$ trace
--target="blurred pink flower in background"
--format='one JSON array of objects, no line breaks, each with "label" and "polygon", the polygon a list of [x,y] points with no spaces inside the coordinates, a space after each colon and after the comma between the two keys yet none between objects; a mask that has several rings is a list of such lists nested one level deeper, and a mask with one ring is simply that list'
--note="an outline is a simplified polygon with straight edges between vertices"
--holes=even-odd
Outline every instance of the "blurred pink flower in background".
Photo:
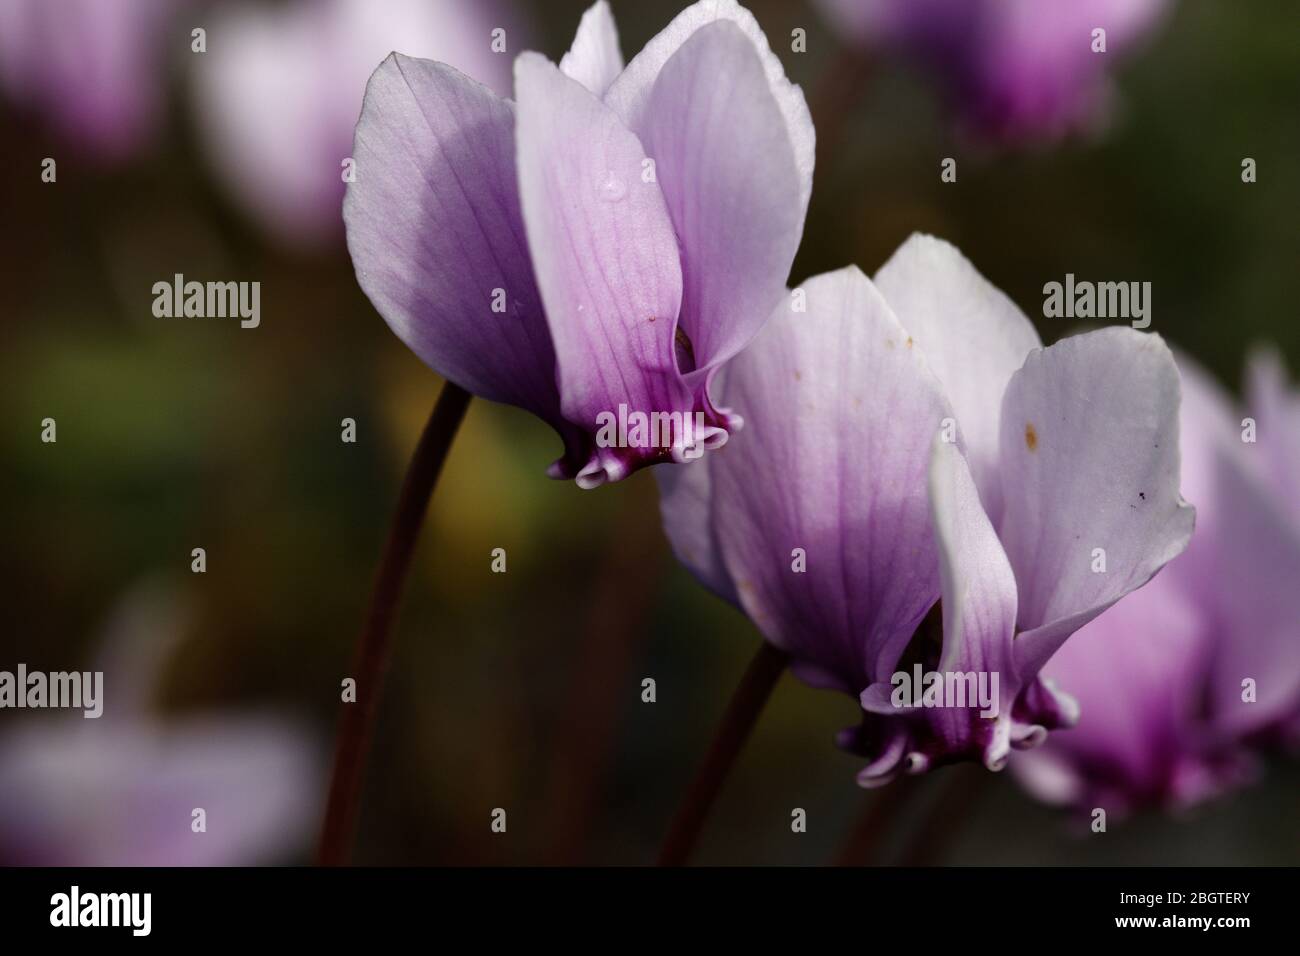
[{"label": "blurred pink flower in background", "polygon": [[[352,155],[354,132],[369,77],[390,52],[441,60],[503,95],[510,93],[513,57],[522,48],[516,20],[500,3],[465,0],[297,0],[283,6],[232,4],[214,8],[208,23],[208,53],[195,61],[195,111],[211,164],[235,197],[262,226],[285,243],[302,246],[342,239],[343,160]],[[493,30],[505,29],[505,52],[493,52]]]},{"label": "blurred pink flower in background", "polygon": [[[115,614],[105,641],[105,658],[93,666],[103,672],[103,716],[85,719],[80,709],[26,719],[0,737],[0,865],[161,866],[243,865],[280,862],[304,847],[317,826],[323,771],[317,742],[304,726],[283,716],[245,711],[225,711],[169,718],[148,713],[145,706],[169,651],[183,632],[183,615],[173,593],[153,586],[131,592]],[[194,809],[203,808],[206,831],[192,830]]]},{"label": "blurred pink flower in background", "polygon": [[[966,124],[993,138],[1012,141],[1054,139],[1088,127],[1104,117],[1113,58],[1127,54],[1159,20],[1169,0],[817,0],[829,19],[855,42],[883,51],[897,51],[916,59],[938,76],[949,102]],[[1093,52],[1093,29],[1106,30],[1106,53]]]},{"label": "blurred pink flower in background", "polygon": [[[1300,516],[1294,493],[1300,485],[1300,398],[1288,391],[1278,362],[1262,354],[1252,364],[1249,377],[1250,419],[1242,418],[1219,387],[1186,356],[1179,356],[1184,398],[1181,425],[1184,494],[1198,509],[1198,526],[1188,551],[1168,565],[1147,587],[1130,595],[1084,628],[1048,664],[1043,672],[1081,704],[1077,727],[1052,737],[1041,750],[1015,756],[1011,768],[1032,793],[1049,802],[1121,813],[1140,807],[1184,808],[1247,781],[1254,774],[1253,744],[1295,741],[1300,724]],[[1254,682],[1255,700],[1244,700],[1246,679]]]},{"label": "blurred pink flower in background", "polygon": [[[5,0],[0,5],[0,88],[19,111],[36,114],[62,137],[104,161],[122,160],[144,145],[156,131],[165,100],[166,35],[177,11],[189,5],[188,0]],[[177,35],[178,52],[188,52],[188,31]]]}]

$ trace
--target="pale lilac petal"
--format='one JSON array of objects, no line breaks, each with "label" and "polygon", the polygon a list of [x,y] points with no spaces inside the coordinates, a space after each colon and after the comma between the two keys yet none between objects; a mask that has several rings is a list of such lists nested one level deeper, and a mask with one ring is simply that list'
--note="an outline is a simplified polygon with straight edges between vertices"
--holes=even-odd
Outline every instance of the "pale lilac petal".
[{"label": "pale lilac petal", "polygon": [[1185,354],[1175,351],[1175,360],[1179,370],[1181,389],[1180,418],[1180,481],[1183,498],[1196,509],[1196,530],[1185,553],[1177,562],[1177,579],[1208,614],[1216,614],[1214,597],[1220,586],[1217,564],[1219,557],[1218,541],[1222,510],[1219,506],[1220,497],[1218,460],[1226,448],[1240,444],[1239,414],[1235,411],[1233,400],[1211,375]]},{"label": "pale lilac petal", "polygon": [[571,48],[560,61],[560,69],[566,75],[576,80],[598,97],[603,97],[606,91],[623,69],[624,65],[614,18],[606,0],[598,0],[582,17]]},{"label": "pale lilac petal", "polygon": [[1030,351],[1041,346],[1039,336],[1025,315],[1006,295],[986,280],[953,245],[929,235],[913,234],[876,274],[875,282],[945,388],[954,410],[981,499],[992,521],[999,522],[1002,510],[1001,481],[997,468],[1000,451],[1000,421],[1003,395],[1012,375],[1020,368]]},{"label": "pale lilac petal", "polygon": [[[939,548],[944,624],[943,647],[937,670],[944,672],[999,673],[998,716],[993,720],[976,714],[945,709],[930,712],[937,733],[949,748],[972,744],[980,746],[987,766],[1000,770],[1008,751],[992,747],[994,724],[1011,722],[1011,704],[1020,688],[1011,652],[1016,616],[1016,582],[1008,559],[981,504],[971,471],[957,446],[936,437],[928,480],[932,516]],[[975,726],[976,719],[985,721],[986,726]]]},{"label": "pale lilac petal", "polygon": [[[724,414],[709,405],[706,384],[692,390],[678,373],[676,333],[682,280],[676,237],[658,183],[642,175],[645,153],[638,139],[607,106],[537,53],[524,53],[516,60],[519,182],[530,250],[555,347],[564,416],[577,427],[598,434],[603,416],[618,414],[621,405],[636,414],[700,412],[723,441],[729,426]],[[598,447],[575,475],[584,488],[619,479],[640,465],[679,457],[676,450],[642,445],[636,448]]]},{"label": "pale lilac petal", "polygon": [[[938,384],[877,291],[861,272],[852,267],[805,282],[807,313],[793,312],[789,301],[780,304],[758,338],[727,367],[725,398],[745,409],[747,425],[740,438],[712,454],[713,512],[718,544],[743,607],[769,640],[793,654],[795,672],[820,686],[834,686],[855,695],[873,681],[887,678],[920,620],[939,594],[938,568],[925,491],[930,440],[950,413]],[[806,559],[806,571],[796,571],[797,548]]]},{"label": "pale lilac petal", "polygon": [[1001,466],[1006,511],[999,532],[1015,573],[1019,591],[1017,654],[1023,672],[1036,672],[1068,636],[1126,594],[1146,583],[1163,565],[1183,551],[1191,535],[1194,511],[1179,494],[1179,377],[1171,353],[1159,336],[1114,327],[1071,337],[1030,355],[1023,368],[1012,377],[1004,400],[1001,427]]},{"label": "pale lilac petal", "polygon": [[349,246],[360,285],[396,334],[425,362],[447,378],[482,397],[526,407],[554,424],[560,420],[554,354],[531,270],[519,204],[514,157],[514,113],[511,104],[449,66],[395,54],[384,61],[371,79],[356,134],[357,179],[349,187],[343,209]]},{"label": "pale lilac petal", "polygon": [[741,28],[728,19],[701,26],[665,63],[654,84],[640,132],[672,218],[681,251],[683,292],[680,326],[690,343],[688,381],[698,381],[745,347],[785,293],[785,282],[800,240],[803,211],[796,160],[778,104],[767,83],[759,53]]},{"label": "pale lilac petal", "polygon": [[[1300,532],[1281,499],[1274,496],[1260,473],[1240,454],[1228,454],[1229,448],[1218,458],[1219,514],[1215,543],[1222,632],[1217,648],[1210,698],[1216,724],[1226,732],[1240,735],[1291,719],[1300,709]],[[1247,679],[1255,684],[1254,701],[1243,700]]]},{"label": "pale lilac petal", "polygon": [[752,14],[733,0],[701,0],[680,13],[636,55],[606,93],[606,101],[632,130],[641,134],[645,128],[653,88],[661,70],[677,50],[701,27],[718,20],[728,20],[738,25],[753,44],[762,62],[769,85],[785,121],[800,178],[800,208],[805,211],[811,194],[815,147],[815,135],[811,117],[801,89],[788,80],[780,60],[770,49],[766,38]]},{"label": "pale lilac petal", "polygon": [[1255,449],[1259,450],[1263,459],[1263,473],[1278,497],[1289,509],[1295,521],[1300,524],[1300,449],[1300,398],[1289,388],[1285,369],[1280,355],[1273,349],[1261,349],[1251,356],[1247,371],[1247,395],[1250,415],[1256,419]]},{"label": "pale lilac petal", "polygon": [[[1012,767],[1030,791],[1044,800],[1120,812],[1142,806],[1175,807],[1197,802],[1241,783],[1252,768],[1240,738],[1284,724],[1300,710],[1300,648],[1295,640],[1300,607],[1288,582],[1300,578],[1300,544],[1257,468],[1256,445],[1243,444],[1229,398],[1194,361],[1177,354],[1182,390],[1180,441],[1183,493],[1196,508],[1196,531],[1187,550],[1152,579],[1079,630],[1048,661],[1042,672],[1080,700],[1080,724],[1068,734],[1053,735],[1041,752],[1013,759]],[[1256,701],[1242,701],[1244,678],[1256,681]]]},{"label": "pale lilac petal", "polygon": [[[284,856],[302,850],[315,830],[324,769],[311,736],[295,723],[256,715],[213,715],[169,727],[146,721],[64,719],[37,721],[6,736],[0,746],[0,847],[9,863],[76,866],[216,866],[284,862]],[[193,812],[198,807],[205,811],[206,833],[192,831]]]}]

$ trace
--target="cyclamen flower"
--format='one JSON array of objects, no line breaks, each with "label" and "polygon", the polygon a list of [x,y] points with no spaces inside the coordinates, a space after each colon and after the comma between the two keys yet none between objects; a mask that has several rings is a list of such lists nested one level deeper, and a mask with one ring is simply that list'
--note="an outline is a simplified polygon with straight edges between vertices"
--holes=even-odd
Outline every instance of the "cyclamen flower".
[{"label": "cyclamen flower", "polygon": [[[869,758],[858,780],[866,787],[966,756],[1000,770],[1013,747],[1028,748],[1075,718],[1075,707],[1037,674],[1072,633],[1145,582],[1187,545],[1194,514],[1178,495],[1177,369],[1161,338],[1122,327],[1069,337],[1044,350],[1026,317],[948,244],[914,235],[871,281],[854,267],[817,277],[802,286],[806,314],[782,302],[763,332],[722,374],[721,394],[746,407],[749,423],[743,436],[689,469],[660,470],[664,524],[676,554],[706,586],[743,608],[770,642],[791,654],[794,673],[814,686],[836,688],[860,698],[862,726],[841,732],[839,744]],[[976,706],[897,707],[892,700],[896,670],[911,671],[915,660],[929,673],[986,675],[997,694],[988,717]],[[914,632],[940,596],[943,622],[942,644]]]},{"label": "cyclamen flower", "polygon": [[[949,100],[970,126],[995,137],[1011,140],[1058,137],[1091,126],[1106,109],[1109,69],[1160,21],[1169,0],[1070,0],[1061,3],[1038,0],[820,0],[829,18],[857,42],[899,50],[920,60],[940,77]],[[1095,52],[1093,30],[1105,30],[1105,52]]]},{"label": "cyclamen flower", "polygon": [[1234,787],[1253,775],[1252,745],[1300,731],[1300,540],[1300,521],[1293,496],[1300,479],[1300,404],[1288,392],[1275,364],[1261,358],[1251,369],[1252,417],[1242,418],[1214,382],[1187,357],[1178,356],[1184,391],[1181,421],[1184,486],[1198,508],[1198,530],[1190,548],[1149,585],[1088,624],[1047,665],[1044,672],[1081,703],[1082,715],[1078,727],[1011,763],[1017,777],[1038,798],[1084,810],[1102,806],[1113,815],[1141,807],[1181,809]]},{"label": "cyclamen flower", "polygon": [[[121,160],[146,143],[154,135],[162,110],[163,73],[166,61],[165,39],[176,12],[188,5],[186,0],[8,0],[0,5],[0,87],[19,108],[39,114],[60,136],[105,161]],[[188,29],[175,42],[188,44]]]},{"label": "cyclamen flower", "polygon": [[367,79],[381,59],[394,49],[445,61],[502,94],[510,90],[510,58],[491,51],[492,31],[500,26],[508,43],[521,35],[498,3],[453,0],[297,0],[282,6],[224,4],[212,10],[206,22],[210,49],[193,63],[196,112],[215,169],[232,193],[268,232],[289,243],[303,245],[338,239],[343,234],[338,212],[345,193],[343,162],[351,156],[352,139]]},{"label": "cyclamen flower", "polygon": [[[398,336],[433,369],[471,393],[531,410],[558,430],[566,450],[549,472],[588,488],[619,479],[649,462],[683,460],[724,442],[741,421],[710,398],[710,383],[719,367],[749,343],[780,298],[800,236],[811,187],[814,133],[803,95],[787,78],[752,15],[731,0],[707,0],[686,9],[623,69],[613,20],[604,1],[588,10],[559,68],[537,53],[522,53],[515,62],[516,105],[443,64],[393,54],[370,80],[356,134],[357,181],[349,185],[343,211],[359,284]],[[596,441],[597,430],[621,408],[678,422],[661,440],[619,447]],[[699,414],[703,430],[685,429]]]}]

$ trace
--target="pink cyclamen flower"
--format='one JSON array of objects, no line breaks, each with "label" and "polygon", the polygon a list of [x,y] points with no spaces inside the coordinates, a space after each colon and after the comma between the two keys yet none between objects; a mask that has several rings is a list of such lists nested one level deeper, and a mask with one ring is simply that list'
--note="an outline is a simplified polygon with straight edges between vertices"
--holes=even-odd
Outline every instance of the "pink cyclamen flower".
[{"label": "pink cyclamen flower", "polygon": [[[122,160],[154,136],[164,103],[166,51],[165,40],[176,11],[187,5],[186,0],[8,0],[0,5],[0,87],[19,109],[37,114],[64,139],[106,161]],[[176,43],[187,51],[188,35],[176,34]]]},{"label": "pink cyclamen flower", "polygon": [[105,641],[105,656],[94,668],[104,674],[97,701],[101,716],[86,718],[80,710],[23,719],[0,737],[0,863],[10,865],[75,866],[217,866],[285,862],[285,855],[300,851],[315,830],[323,768],[314,735],[295,718],[246,710],[229,710],[167,719],[151,712],[147,703],[164,662],[182,634],[183,619],[174,596],[153,586],[134,590],[115,614]]},{"label": "pink cyclamen flower", "polygon": [[[969,125],[995,137],[1011,140],[1053,138],[1090,126],[1104,111],[1108,94],[1108,77],[1117,56],[1124,56],[1158,22],[1169,0],[1071,0],[1062,3],[1039,0],[820,0],[828,16],[851,37],[882,49],[897,49],[921,61],[941,78],[949,101]],[[1094,30],[1105,30],[1105,53],[1095,50]]]},{"label": "pink cyclamen flower", "polygon": [[229,4],[215,8],[207,21],[209,51],[193,61],[196,114],[213,167],[231,192],[268,232],[290,244],[306,246],[339,238],[343,233],[339,214],[345,188],[345,161],[351,157],[353,135],[367,80],[377,63],[394,49],[446,62],[498,92],[510,90],[510,58],[492,51],[493,30],[502,29],[503,43],[515,42],[520,34],[499,3],[450,0],[296,0],[284,6]]},{"label": "pink cyclamen flower", "polygon": [[1253,775],[1252,745],[1300,730],[1300,515],[1295,508],[1295,490],[1300,482],[1300,407],[1273,361],[1261,357],[1251,366],[1250,415],[1242,417],[1214,382],[1187,357],[1178,356],[1184,389],[1181,423],[1184,489],[1198,509],[1198,531],[1188,551],[1173,561],[1157,579],[1086,626],[1048,664],[1044,672],[1079,701],[1083,713],[1077,727],[1011,763],[1016,775],[1036,797],[1086,811],[1099,806],[1117,814],[1141,807],[1181,809],[1233,787]]},{"label": "pink cyclamen flower", "polygon": [[[1178,494],[1178,375],[1161,338],[1118,327],[1074,336],[1044,349],[1027,318],[948,243],[914,235],[870,281],[854,267],[814,278],[778,307],[759,338],[722,372],[720,393],[748,410],[747,432],[697,466],[659,471],[665,528],[679,558],[710,588],[743,608],[770,642],[791,654],[793,672],[815,686],[840,689],[861,700],[862,726],[842,732],[840,744],[869,758],[858,782],[868,787],[951,760],[972,756],[1000,770],[1013,747],[1028,748],[1074,718],[1074,704],[1037,677],[1043,665],[1072,633],[1149,579],[1188,543],[1194,515]],[[924,675],[971,675],[987,692],[987,705],[916,706],[922,689],[894,696],[916,664]],[[942,641],[914,632],[938,598],[942,597]]]},{"label": "pink cyclamen flower", "polygon": [[[515,60],[515,104],[443,64],[394,55],[382,63],[370,81],[356,135],[357,176],[343,204],[348,241],[360,285],[398,336],[433,369],[474,394],[529,409],[558,429],[566,451],[549,472],[587,488],[622,478],[647,462],[684,460],[723,443],[741,420],[711,402],[710,383],[718,368],[751,341],[779,299],[798,243],[811,188],[814,133],[802,92],[790,83],[752,15],[731,0],[707,0],[684,10],[623,69],[613,22],[604,0],[588,10],[560,67],[533,52]],[[633,427],[616,437],[607,426],[615,416]],[[638,417],[659,427],[636,429]]]}]

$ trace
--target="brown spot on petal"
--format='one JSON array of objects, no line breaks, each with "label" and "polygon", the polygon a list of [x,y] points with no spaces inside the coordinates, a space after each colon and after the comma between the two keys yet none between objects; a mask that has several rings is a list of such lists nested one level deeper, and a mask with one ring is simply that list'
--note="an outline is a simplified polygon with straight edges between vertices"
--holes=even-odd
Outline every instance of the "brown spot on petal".
[{"label": "brown spot on petal", "polygon": [[906,341],[906,347],[910,349],[914,345],[913,339],[910,335]]},{"label": "brown spot on petal", "polygon": [[800,370],[794,370],[794,377],[796,381],[801,381],[802,376]]},{"label": "brown spot on petal", "polygon": [[1027,423],[1025,429],[1025,441],[1028,448],[1031,452],[1036,450],[1038,442],[1037,434],[1033,423]]},{"label": "brown spot on petal", "polygon": [[652,315],[648,318],[649,323],[654,323],[656,320],[656,316]]}]

